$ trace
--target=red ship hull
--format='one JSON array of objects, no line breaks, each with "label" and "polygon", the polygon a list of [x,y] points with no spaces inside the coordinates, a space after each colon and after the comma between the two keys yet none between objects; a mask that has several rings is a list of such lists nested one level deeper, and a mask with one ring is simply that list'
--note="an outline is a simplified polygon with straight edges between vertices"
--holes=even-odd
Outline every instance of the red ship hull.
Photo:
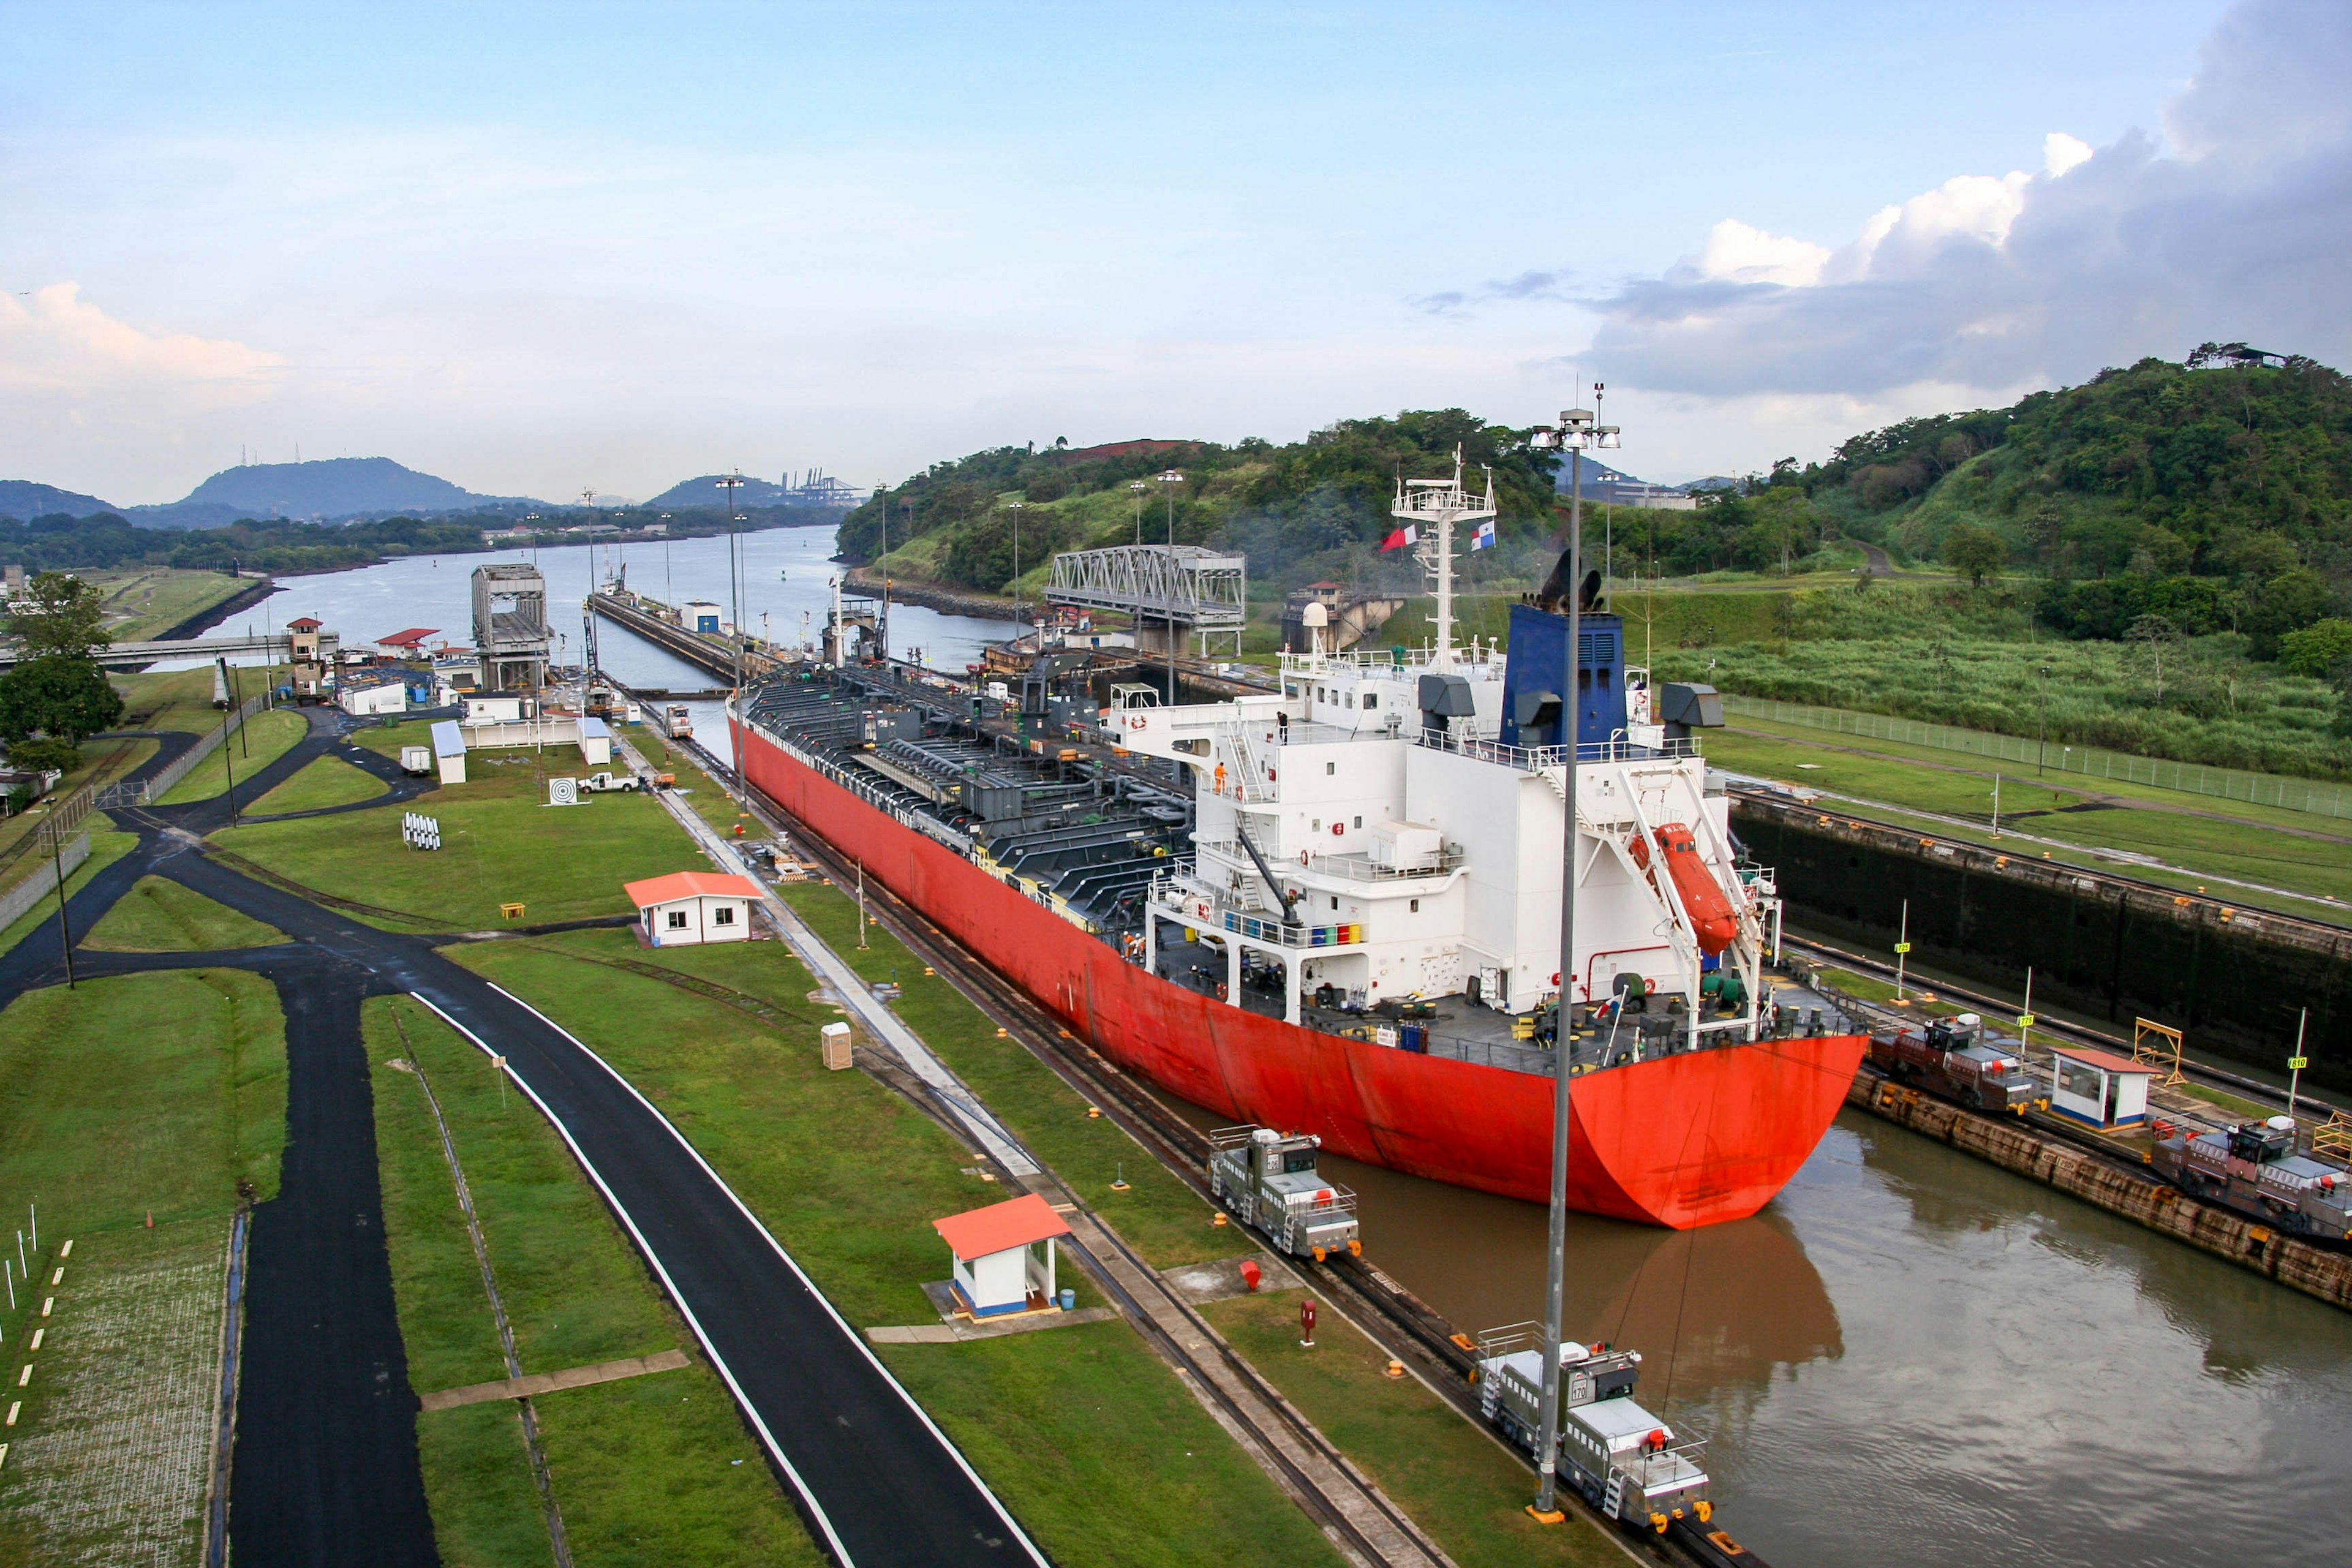
[{"label": "red ship hull", "polygon": [[[1552,1079],[1389,1047],[1265,1018],[1161,979],[940,844],[897,822],[745,726],[740,729],[744,769],[757,787],[1047,1008],[1113,1060],[1182,1098],[1236,1120],[1318,1133],[1330,1152],[1408,1173],[1538,1203],[1549,1199]],[[1867,1044],[1850,1034],[1711,1048],[1591,1073],[1576,1080],[1569,1202],[1578,1210],[1681,1229],[1747,1217],[1772,1199],[1813,1151],[1840,1107]]]}]

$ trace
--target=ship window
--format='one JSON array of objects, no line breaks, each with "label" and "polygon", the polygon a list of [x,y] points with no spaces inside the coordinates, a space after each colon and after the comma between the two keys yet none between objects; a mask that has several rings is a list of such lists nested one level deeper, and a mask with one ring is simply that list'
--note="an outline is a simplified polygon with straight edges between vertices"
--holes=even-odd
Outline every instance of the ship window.
[{"label": "ship window", "polygon": [[1416,897],[1409,901],[1409,907],[1410,912],[1419,912],[1422,901]]},{"label": "ship window", "polygon": [[1311,821],[1310,831],[1320,832],[1322,826],[1321,819],[1314,817]]},{"label": "ship window", "polygon": [[1284,688],[1284,694],[1286,699],[1297,700],[1300,694],[1300,687],[1286,684]]},{"label": "ship window", "polygon": [[1378,705],[1377,692],[1367,691],[1363,694],[1362,706],[1364,710],[1369,710],[1376,709]]},{"label": "ship window", "polygon": [[1358,829],[1361,829],[1363,826],[1363,818],[1360,815],[1353,817],[1353,826]]},{"label": "ship window", "polygon": [[1339,901],[1336,895],[1330,897],[1329,903],[1331,910],[1335,911],[1339,909]]}]

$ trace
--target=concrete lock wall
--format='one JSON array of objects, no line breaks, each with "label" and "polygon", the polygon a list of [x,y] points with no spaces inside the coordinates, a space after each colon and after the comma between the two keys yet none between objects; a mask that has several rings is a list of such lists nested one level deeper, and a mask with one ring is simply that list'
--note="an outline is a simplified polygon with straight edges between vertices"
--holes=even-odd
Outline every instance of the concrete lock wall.
[{"label": "concrete lock wall", "polygon": [[1757,861],[1776,868],[1792,923],[1889,951],[1907,900],[1915,961],[2015,988],[2032,966],[2036,998],[2059,1001],[2127,1029],[2137,1015],[2187,1030],[2193,1047],[2277,1069],[2294,1043],[2298,1009],[2310,1007],[2307,1082],[2352,1089],[2352,931],[2054,866],[2033,853],[2007,857],[1977,846],[1942,842],[1809,808],[1739,800],[1733,826]]}]

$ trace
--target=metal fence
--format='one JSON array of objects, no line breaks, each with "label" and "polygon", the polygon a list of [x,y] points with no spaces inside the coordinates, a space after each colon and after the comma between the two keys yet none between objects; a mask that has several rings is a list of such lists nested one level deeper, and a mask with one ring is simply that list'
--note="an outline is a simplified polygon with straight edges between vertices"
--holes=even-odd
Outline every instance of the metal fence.
[{"label": "metal fence", "polygon": [[202,734],[184,752],[147,780],[110,784],[98,792],[95,804],[100,810],[148,805],[159,800],[218,748],[225,740],[236,734],[249,719],[268,704],[269,697],[266,691],[246,700],[231,716],[226,726],[216,725]]},{"label": "metal fence", "polygon": [[2150,758],[2095,748],[1966,729],[1861,711],[1818,707],[1726,693],[1722,699],[1727,712],[1773,722],[1960,752],[2051,773],[2071,773],[2340,818],[2352,818],[2352,789],[2341,784]]}]

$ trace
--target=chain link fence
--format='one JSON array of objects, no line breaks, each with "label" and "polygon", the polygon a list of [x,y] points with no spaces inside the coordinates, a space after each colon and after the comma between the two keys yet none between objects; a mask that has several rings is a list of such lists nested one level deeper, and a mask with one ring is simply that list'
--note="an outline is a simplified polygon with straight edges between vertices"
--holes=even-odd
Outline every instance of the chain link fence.
[{"label": "chain link fence", "polygon": [[2352,818],[2352,787],[2322,782],[2163,760],[2083,746],[1978,731],[1862,711],[1819,707],[1726,693],[1723,698],[1726,712],[1771,722],[1958,752],[2053,773],[2070,773],[2339,818]]}]

